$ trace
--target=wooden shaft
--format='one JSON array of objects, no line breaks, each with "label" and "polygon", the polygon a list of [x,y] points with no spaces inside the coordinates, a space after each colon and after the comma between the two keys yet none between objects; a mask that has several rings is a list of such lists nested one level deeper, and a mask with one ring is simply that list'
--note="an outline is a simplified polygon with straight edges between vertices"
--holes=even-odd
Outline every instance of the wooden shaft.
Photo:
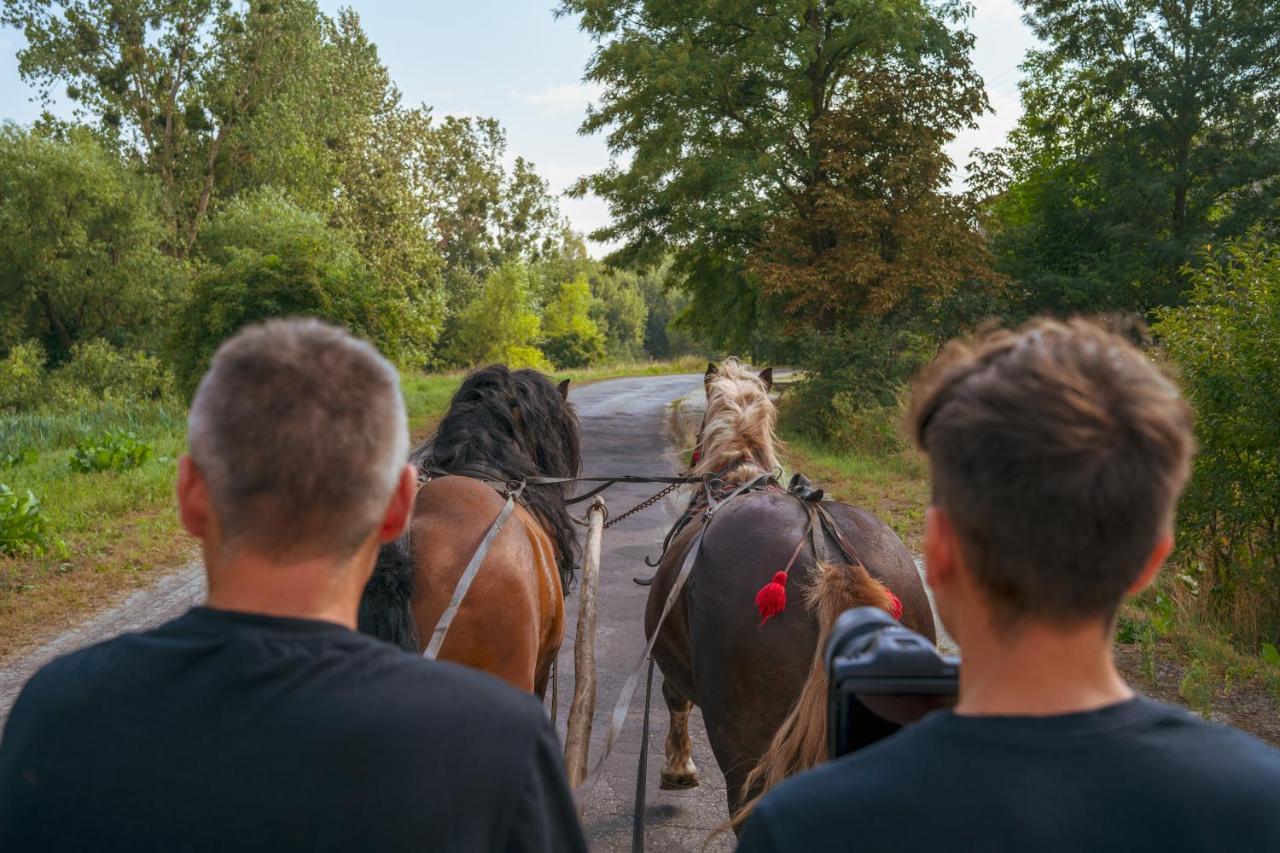
[{"label": "wooden shaft", "polygon": [[596,497],[588,513],[588,529],[581,580],[579,586],[579,608],[574,652],[575,668],[574,692],[567,720],[565,762],[571,789],[580,785],[587,775],[588,751],[595,705],[596,686],[595,647],[597,607],[596,603],[602,545],[603,529],[606,513],[605,505],[600,497]]}]

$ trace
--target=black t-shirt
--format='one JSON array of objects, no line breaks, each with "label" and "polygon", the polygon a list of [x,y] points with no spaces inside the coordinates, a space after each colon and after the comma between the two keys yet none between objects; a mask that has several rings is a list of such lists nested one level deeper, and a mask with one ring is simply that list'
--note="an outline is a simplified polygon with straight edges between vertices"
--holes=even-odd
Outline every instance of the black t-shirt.
[{"label": "black t-shirt", "polygon": [[0,746],[0,851],[152,851],[425,850],[585,850],[554,732],[538,701],[482,673],[445,663],[430,662],[335,624],[198,608],[153,631],[123,636],[56,660],[31,679],[14,706]]},{"label": "black t-shirt", "polygon": [[738,850],[747,852],[840,850],[938,853],[942,851],[1117,851],[1219,851],[1273,853],[1280,851],[1280,752],[1242,733],[1204,722],[1185,712],[1140,697],[1095,711],[1050,717],[973,717],[939,712],[876,744],[786,782],[766,796],[748,820]]}]

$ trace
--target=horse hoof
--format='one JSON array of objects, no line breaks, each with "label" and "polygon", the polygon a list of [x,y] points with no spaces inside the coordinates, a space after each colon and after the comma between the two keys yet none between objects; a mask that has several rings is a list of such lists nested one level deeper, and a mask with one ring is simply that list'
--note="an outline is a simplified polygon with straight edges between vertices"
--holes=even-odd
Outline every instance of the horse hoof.
[{"label": "horse hoof", "polygon": [[664,769],[660,774],[660,788],[664,790],[685,790],[697,787],[700,783],[696,773],[684,772],[673,773]]}]

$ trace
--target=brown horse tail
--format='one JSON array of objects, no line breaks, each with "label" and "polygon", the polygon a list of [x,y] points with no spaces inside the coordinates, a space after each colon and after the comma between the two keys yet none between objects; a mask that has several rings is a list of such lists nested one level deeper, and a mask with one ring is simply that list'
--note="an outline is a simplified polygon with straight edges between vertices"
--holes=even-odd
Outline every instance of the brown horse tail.
[{"label": "brown horse tail", "polygon": [[739,830],[761,797],[770,789],[788,777],[814,767],[826,759],[828,748],[827,722],[828,686],[825,664],[825,652],[834,624],[841,613],[848,609],[861,606],[878,606],[892,613],[901,606],[888,588],[870,575],[863,566],[819,562],[812,583],[805,593],[805,605],[816,614],[819,624],[819,636],[808,675],[795,704],[743,785],[740,800],[743,804],[731,819],[732,828]]},{"label": "brown horse tail", "polygon": [[358,627],[361,632],[378,638],[415,653],[420,651],[418,630],[410,607],[414,584],[414,565],[409,551],[398,539],[381,545],[373,573],[362,595],[358,613]]}]

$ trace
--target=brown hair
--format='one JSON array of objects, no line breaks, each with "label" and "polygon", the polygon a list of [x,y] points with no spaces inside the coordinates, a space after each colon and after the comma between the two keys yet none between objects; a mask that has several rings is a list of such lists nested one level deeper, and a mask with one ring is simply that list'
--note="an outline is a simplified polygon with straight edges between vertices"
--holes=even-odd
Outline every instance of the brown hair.
[{"label": "brown hair", "polygon": [[220,347],[197,390],[189,415],[188,443],[192,459],[204,475],[226,545],[243,544],[274,558],[348,557],[379,523],[407,457],[408,437],[405,411],[396,370],[371,346],[330,325],[311,319],[274,320],[244,329]]},{"label": "brown hair", "polygon": [[1133,345],[1084,320],[1063,321],[1035,320],[1016,332],[1000,330],[972,342],[951,342],[917,380],[909,416],[910,432],[930,459],[934,504],[947,511],[971,569],[1005,624],[1027,619],[1068,625],[1098,618],[1110,620],[1129,586],[1136,580],[1160,534],[1171,525],[1175,504],[1188,476],[1194,445],[1189,407],[1169,380]]}]

